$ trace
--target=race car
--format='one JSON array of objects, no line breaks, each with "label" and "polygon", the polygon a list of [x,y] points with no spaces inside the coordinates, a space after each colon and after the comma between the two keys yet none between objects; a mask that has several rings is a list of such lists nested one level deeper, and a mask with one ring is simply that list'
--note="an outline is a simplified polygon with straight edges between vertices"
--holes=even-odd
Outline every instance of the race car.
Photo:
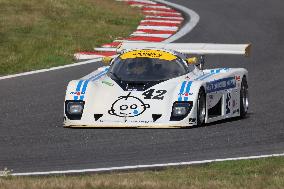
[{"label": "race car", "polygon": [[118,55],[114,57],[107,57],[102,60],[108,65],[99,68],[90,74],[78,80],[74,80],[69,82],[66,92],[64,111],[64,127],[122,127],[129,128],[133,127],[140,128],[162,128],[199,126],[216,121],[239,116],[244,118],[248,111],[249,102],[248,97],[248,71],[243,68],[226,68],[204,69],[204,56],[212,54],[235,54],[248,56],[250,51],[250,44],[230,44],[178,43],[141,43],[128,42],[121,44],[117,50]]}]

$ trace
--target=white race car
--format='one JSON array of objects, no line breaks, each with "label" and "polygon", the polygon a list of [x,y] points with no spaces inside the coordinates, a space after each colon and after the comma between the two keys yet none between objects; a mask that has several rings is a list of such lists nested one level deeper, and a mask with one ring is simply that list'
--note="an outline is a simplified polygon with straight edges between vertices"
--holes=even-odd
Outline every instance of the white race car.
[{"label": "white race car", "polygon": [[[204,61],[204,55],[211,54],[231,54],[248,55],[250,44],[220,44],[166,43],[132,43],[128,42],[121,45],[117,50],[119,54],[112,59],[108,58],[104,58],[104,63],[109,62],[108,66],[101,67],[90,74],[78,80],[74,80],[69,83],[66,93],[64,111],[64,127],[139,127],[145,127],[158,128],[200,126],[204,124],[220,120],[239,116],[243,117],[247,114],[248,108],[248,71],[243,68],[229,68],[203,69]],[[201,58],[194,57],[187,58],[191,53]]]}]

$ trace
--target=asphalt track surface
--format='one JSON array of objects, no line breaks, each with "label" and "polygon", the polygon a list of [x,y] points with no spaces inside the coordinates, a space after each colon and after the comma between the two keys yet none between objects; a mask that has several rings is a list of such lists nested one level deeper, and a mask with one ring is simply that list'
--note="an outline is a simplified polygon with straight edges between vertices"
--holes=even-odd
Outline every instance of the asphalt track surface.
[{"label": "asphalt track surface", "polygon": [[3,80],[0,81],[0,169],[6,167],[16,172],[50,171],[74,169],[82,169],[132,165],[177,162],[199,160],[279,153],[284,153],[284,84],[283,80],[284,61],[284,23],[283,0],[237,0],[202,0],[171,0],[171,1],[185,6],[197,12],[201,20],[191,33],[178,40],[178,42],[203,42],[236,43],[252,42],[253,46],[252,56],[248,58],[233,56],[215,56],[207,57],[207,67],[246,67],[249,71],[250,109],[248,118],[243,120],[235,119],[211,124],[201,128],[185,129],[63,129],[62,124],[62,114],[65,91],[68,81],[85,76],[101,64],[90,64],[26,76]]}]

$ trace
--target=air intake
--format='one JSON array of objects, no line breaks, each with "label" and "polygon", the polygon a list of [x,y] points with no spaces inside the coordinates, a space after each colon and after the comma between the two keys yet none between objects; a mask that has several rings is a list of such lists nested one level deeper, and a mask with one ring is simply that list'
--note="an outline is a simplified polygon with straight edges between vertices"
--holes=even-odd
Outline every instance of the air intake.
[{"label": "air intake", "polygon": [[144,91],[145,89],[145,83],[127,83],[126,86],[126,90],[130,91],[133,90],[140,91]]},{"label": "air intake", "polygon": [[154,122],[159,119],[162,115],[163,114],[152,114],[153,122]]},{"label": "air intake", "polygon": [[104,114],[94,114],[95,121],[99,120],[103,115]]}]

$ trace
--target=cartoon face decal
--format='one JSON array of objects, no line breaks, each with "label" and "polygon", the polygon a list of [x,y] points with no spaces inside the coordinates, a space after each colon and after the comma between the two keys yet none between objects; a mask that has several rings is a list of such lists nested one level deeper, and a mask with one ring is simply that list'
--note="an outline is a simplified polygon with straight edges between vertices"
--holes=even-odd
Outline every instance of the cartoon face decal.
[{"label": "cartoon face decal", "polygon": [[131,92],[126,96],[121,96],[113,103],[111,109],[107,112],[111,115],[113,115],[121,117],[133,117],[141,115],[147,108],[151,108],[149,104],[145,104],[142,100],[136,97],[132,96],[131,97]]}]

